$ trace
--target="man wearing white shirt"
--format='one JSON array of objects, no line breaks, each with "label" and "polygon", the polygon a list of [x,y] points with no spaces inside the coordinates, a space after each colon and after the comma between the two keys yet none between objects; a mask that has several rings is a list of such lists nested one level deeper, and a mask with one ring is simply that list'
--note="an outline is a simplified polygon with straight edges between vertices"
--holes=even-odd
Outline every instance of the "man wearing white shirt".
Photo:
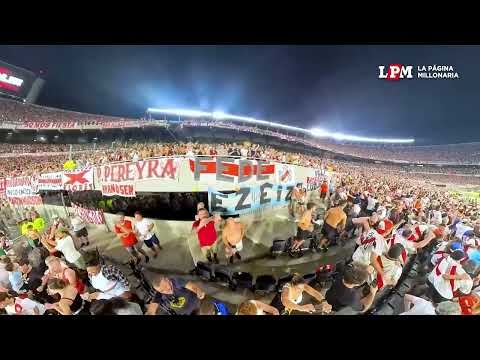
[{"label": "man wearing white shirt", "polygon": [[367,213],[370,217],[371,216],[375,209],[376,203],[377,205],[377,200],[371,196],[371,195],[367,193],[367,208],[366,206]]},{"label": "man wearing white shirt", "polygon": [[158,256],[158,251],[162,249],[159,241],[156,235],[153,230],[155,225],[152,221],[143,217],[141,211],[136,211],[134,215],[136,221],[134,225],[134,229],[136,233],[139,240],[143,241],[148,248],[152,251],[154,258]]}]

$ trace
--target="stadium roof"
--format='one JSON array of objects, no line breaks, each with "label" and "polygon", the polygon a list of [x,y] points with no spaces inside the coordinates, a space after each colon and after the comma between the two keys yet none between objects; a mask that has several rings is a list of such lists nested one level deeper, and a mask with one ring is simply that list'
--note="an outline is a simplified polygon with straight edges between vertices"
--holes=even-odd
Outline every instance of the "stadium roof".
[{"label": "stadium roof", "polygon": [[167,115],[180,116],[196,118],[210,118],[214,120],[232,120],[268,126],[276,128],[304,133],[316,137],[323,137],[338,140],[342,140],[359,142],[382,143],[412,143],[416,140],[412,139],[378,138],[350,135],[337,132],[331,132],[321,129],[315,128],[310,130],[278,123],[261,120],[249,117],[239,116],[216,111],[212,112],[207,112],[195,110],[181,109],[164,109],[148,108],[147,113],[155,113]]}]

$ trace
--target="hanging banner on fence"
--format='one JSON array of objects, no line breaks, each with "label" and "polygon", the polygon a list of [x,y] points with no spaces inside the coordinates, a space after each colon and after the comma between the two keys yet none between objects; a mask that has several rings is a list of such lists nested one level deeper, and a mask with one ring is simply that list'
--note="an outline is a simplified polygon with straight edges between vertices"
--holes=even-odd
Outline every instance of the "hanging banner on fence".
[{"label": "hanging banner on fence", "polygon": [[236,193],[226,194],[219,192],[209,187],[208,194],[209,208],[211,212],[215,212],[224,215],[232,215],[249,213],[264,208],[284,205],[289,203],[294,184],[277,184],[265,183],[258,186],[240,188]]},{"label": "hanging banner on fence", "polygon": [[50,173],[42,174],[38,177],[37,181],[38,185],[38,190],[62,190],[64,189],[62,181],[62,172],[57,172],[55,173]]},{"label": "hanging banner on fence", "polygon": [[295,182],[295,179],[294,168],[292,165],[284,164],[275,164],[276,183],[279,184],[290,184]]},{"label": "hanging banner on fence", "polygon": [[318,170],[314,170],[314,174],[311,174],[314,176],[307,176],[306,181],[306,187],[307,191],[311,191],[319,189],[324,180],[327,180],[327,176],[325,171],[320,169],[316,169]]},{"label": "hanging banner on fence", "polygon": [[195,181],[221,181],[236,184],[241,184],[250,180],[263,181],[277,181],[274,177],[276,164],[260,160],[233,159],[226,157],[196,157],[193,159],[188,159],[190,170],[193,173]]},{"label": "hanging banner on fence", "polygon": [[93,167],[88,169],[78,170],[64,171],[62,174],[62,180],[63,188],[68,191],[74,192],[81,191],[94,190],[93,174],[94,172]]},{"label": "hanging banner on fence", "polygon": [[160,158],[158,159],[150,159],[141,161],[133,162],[110,164],[98,167],[97,168],[97,177],[101,183],[115,183],[130,182],[154,179],[168,179],[178,181],[178,177],[181,159],[167,158]]},{"label": "hanging banner on fence", "polygon": [[21,206],[19,205],[26,206],[39,206],[43,205],[43,201],[40,195],[32,195],[32,196],[16,197],[9,197],[7,198],[8,202],[12,205]]},{"label": "hanging banner on fence", "polygon": [[86,222],[91,224],[95,224],[99,225],[104,224],[104,215],[102,210],[96,209],[90,209],[84,208],[77,204],[71,202],[71,206],[75,215],[79,216],[80,218]]},{"label": "hanging banner on fence", "polygon": [[6,188],[5,193],[8,200],[10,204],[15,205],[42,205],[42,198],[37,194],[38,190],[37,181],[32,177],[17,177],[6,179]]},{"label": "hanging banner on fence", "polygon": [[101,188],[102,186],[102,195],[105,196],[114,196],[116,195],[124,197],[136,197],[135,183],[131,182],[132,183],[102,183]]}]

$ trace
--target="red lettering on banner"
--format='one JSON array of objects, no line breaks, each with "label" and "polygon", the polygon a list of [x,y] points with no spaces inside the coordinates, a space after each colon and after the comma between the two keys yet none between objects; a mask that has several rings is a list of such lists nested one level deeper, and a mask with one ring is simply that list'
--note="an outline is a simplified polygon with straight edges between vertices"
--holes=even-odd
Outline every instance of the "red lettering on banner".
[{"label": "red lettering on banner", "polygon": [[126,172],[125,168],[125,164],[120,164],[119,166],[118,164],[119,172],[119,176],[118,174],[119,181],[124,181],[125,179],[125,172]]},{"label": "red lettering on banner", "polygon": [[[201,161],[200,164],[203,168],[200,172],[200,174],[216,174],[216,161]],[[227,168],[222,174],[227,175],[234,176],[238,176],[239,172],[239,165],[235,163],[230,163],[222,162],[222,165]],[[263,164],[260,168],[260,175],[271,175],[275,173],[275,164]],[[259,171],[258,169],[258,165],[253,165],[253,170],[251,166],[247,165],[244,168],[244,175],[250,175],[252,171],[253,171],[253,175],[257,175]],[[189,162],[190,168],[193,173],[195,170],[195,161],[190,159]]]},{"label": "red lettering on banner", "polygon": [[110,168],[110,181],[116,181],[115,178],[115,170],[117,166],[118,165],[111,165]]},{"label": "red lettering on banner", "polygon": [[161,178],[164,178],[166,174],[170,178],[174,179],[175,177],[175,172],[176,168],[175,168],[173,159],[169,159],[165,162],[161,176]]},{"label": "red lettering on banner", "polygon": [[148,178],[153,178],[152,174],[153,172],[158,179],[159,176],[156,170],[159,164],[158,158],[154,160],[149,160],[148,169]]},{"label": "red lettering on banner", "polygon": [[138,179],[136,180],[142,180],[143,178],[143,169],[145,168],[146,164],[146,162],[144,161],[139,161],[141,162],[137,162],[136,165],[138,172]]},{"label": "red lettering on banner", "polygon": [[133,181],[136,179],[132,176],[131,178],[130,176],[131,172],[132,172],[135,170],[130,167],[134,165],[132,163],[128,163],[126,166],[126,175],[125,180],[129,181]]}]

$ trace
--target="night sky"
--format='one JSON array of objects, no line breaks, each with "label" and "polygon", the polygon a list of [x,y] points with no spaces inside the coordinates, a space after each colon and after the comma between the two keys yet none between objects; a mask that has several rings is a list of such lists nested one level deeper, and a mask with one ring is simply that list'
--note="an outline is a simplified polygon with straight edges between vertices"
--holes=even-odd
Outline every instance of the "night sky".
[{"label": "night sky", "polygon": [[[480,102],[480,46],[398,46],[281,46],[273,45],[225,46],[35,46],[0,46],[0,60],[37,72],[43,69],[47,82],[39,99],[38,104],[84,112],[133,117],[142,117],[147,107],[181,108],[211,111],[215,110],[308,128],[315,127],[357,135],[376,137],[415,137],[417,144],[480,141],[477,106]],[[387,81],[378,79],[378,65],[388,65],[392,63],[416,65],[452,65],[459,74],[460,80],[419,80]]]}]

